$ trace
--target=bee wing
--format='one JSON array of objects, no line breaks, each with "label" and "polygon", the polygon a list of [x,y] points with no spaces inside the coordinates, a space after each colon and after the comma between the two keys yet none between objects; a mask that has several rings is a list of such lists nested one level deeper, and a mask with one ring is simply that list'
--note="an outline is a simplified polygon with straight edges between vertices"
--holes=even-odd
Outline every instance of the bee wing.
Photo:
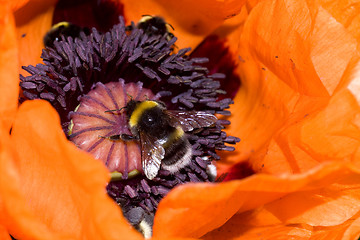
[{"label": "bee wing", "polygon": [[216,116],[210,113],[201,111],[185,111],[171,110],[167,110],[167,112],[171,119],[170,124],[171,126],[175,127],[179,124],[185,132],[190,131],[191,131],[196,128],[208,127],[212,125],[218,120]]},{"label": "bee wing", "polygon": [[148,179],[152,180],[157,175],[160,168],[161,162],[164,157],[165,153],[165,149],[162,146],[157,139],[143,132],[140,132],[141,153],[142,165],[145,174]]}]

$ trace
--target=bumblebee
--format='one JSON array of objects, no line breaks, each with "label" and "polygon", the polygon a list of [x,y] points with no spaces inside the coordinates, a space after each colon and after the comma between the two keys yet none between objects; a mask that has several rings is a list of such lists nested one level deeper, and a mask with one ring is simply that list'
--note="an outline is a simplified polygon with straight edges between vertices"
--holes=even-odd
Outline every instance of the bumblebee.
[{"label": "bumblebee", "polygon": [[52,26],[52,28],[48,31],[43,40],[45,46],[50,47],[54,47],[54,41],[59,41],[61,40],[61,36],[66,36],[64,37],[70,36],[74,38],[79,37],[80,37],[80,34],[82,31],[87,35],[91,34],[89,29],[85,27],[83,28],[77,25],[73,24],[69,22],[64,21],[56,24]]},{"label": "bumblebee", "polygon": [[150,180],[157,176],[160,167],[173,173],[178,171],[190,163],[192,156],[192,150],[191,145],[185,134],[185,132],[200,128],[213,126],[218,119],[213,114],[201,111],[189,111],[167,110],[165,104],[159,101],[153,101],[149,100],[141,101],[136,101],[131,99],[125,107],[125,111],[128,117],[128,123],[132,135],[124,134],[111,136],[110,140],[123,140],[125,141],[136,140],[140,142],[141,152],[141,158],[143,170],[146,176]]},{"label": "bumblebee", "polygon": [[[150,36],[157,35],[162,35],[166,34],[168,40],[170,40],[175,36],[170,32],[175,29],[161,17],[157,16],[145,15],[143,15],[139,22],[137,24],[137,28],[141,29],[145,32],[144,33]],[[134,28],[130,25],[131,26],[127,26],[127,30],[131,30]]]}]

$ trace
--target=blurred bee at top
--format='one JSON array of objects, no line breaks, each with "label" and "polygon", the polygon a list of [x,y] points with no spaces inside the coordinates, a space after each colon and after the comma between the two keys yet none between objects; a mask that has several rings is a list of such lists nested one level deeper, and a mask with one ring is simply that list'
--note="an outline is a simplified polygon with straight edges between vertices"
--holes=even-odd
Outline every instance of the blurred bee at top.
[{"label": "blurred bee at top", "polygon": [[139,141],[141,150],[141,159],[144,172],[147,178],[151,180],[156,177],[160,168],[170,171],[171,173],[175,173],[189,164],[192,158],[192,147],[185,133],[196,129],[213,126],[217,120],[216,116],[210,113],[201,111],[196,111],[168,110],[163,102],[147,100],[143,101],[136,101],[131,99],[124,108],[127,116],[130,130],[133,135],[123,134],[110,136],[109,140],[118,140],[129,141],[134,140]]},{"label": "blurred bee at top", "polygon": [[70,36],[74,38],[80,37],[80,33],[83,32],[87,35],[91,34],[89,29],[85,27],[81,27],[77,25],[73,24],[69,22],[64,21],[56,24],[52,26],[52,27],[46,34],[43,40],[45,46],[48,47],[54,47],[54,41],[59,41],[62,39],[61,36],[67,37]]},{"label": "blurred bee at top", "polygon": [[[165,35],[166,33],[167,40],[170,40],[175,36],[170,32],[174,30],[174,29],[171,24],[167,23],[162,17],[156,16],[147,15],[143,15],[139,22],[137,24],[137,28],[142,29],[146,35],[150,36],[159,35]],[[127,26],[126,30],[130,31],[134,28],[132,27],[134,26],[131,25]]]}]

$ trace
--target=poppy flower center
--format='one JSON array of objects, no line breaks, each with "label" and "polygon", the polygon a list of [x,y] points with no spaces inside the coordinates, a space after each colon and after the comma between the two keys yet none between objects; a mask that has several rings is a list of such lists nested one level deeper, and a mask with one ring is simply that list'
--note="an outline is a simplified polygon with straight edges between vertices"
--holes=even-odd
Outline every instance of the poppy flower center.
[{"label": "poppy flower center", "polygon": [[[219,96],[225,93],[221,88],[220,82],[226,78],[224,74],[214,73],[199,65],[208,61],[204,58],[191,58],[188,54],[190,48],[173,51],[176,40],[175,36],[169,38],[169,34],[149,36],[141,27],[133,24],[128,28],[121,17],[120,23],[104,34],[93,28],[90,34],[80,33],[78,38],[62,36],[60,41],[54,41],[54,46],[45,48],[42,53],[43,64],[23,67],[31,76],[20,76],[20,85],[23,95],[20,100],[43,99],[49,101],[58,112],[63,128],[70,140],[80,148],[92,154],[106,165],[112,174],[117,173],[117,177],[107,185],[106,189],[108,193],[121,208],[124,215],[134,227],[138,228],[145,220],[151,231],[152,221],[160,200],[176,185],[192,182],[213,182],[216,177],[216,170],[212,160],[219,160],[218,151],[233,151],[235,147],[227,145],[237,143],[240,139],[226,134],[223,130],[231,122],[214,116],[226,116],[231,113],[226,110],[233,101]],[[154,120],[160,119],[158,126],[165,126],[161,132],[149,131],[152,115],[146,114],[145,121],[138,120],[140,115],[128,103],[135,101],[153,100],[148,105],[155,104],[160,113],[172,111],[173,116],[161,114]],[[169,167],[175,158],[179,163],[175,169]],[[146,137],[144,146],[140,146],[141,134]],[[180,124],[174,124],[175,113]],[[157,103],[159,99],[167,105]],[[143,233],[145,237],[151,235]]]},{"label": "poppy flower center", "polygon": [[119,136],[122,134],[131,135],[128,125],[128,119],[123,108],[125,107],[130,98],[138,101],[149,100],[154,100],[156,97],[150,90],[143,88],[141,83],[132,83],[125,84],[124,81],[118,81],[105,84],[98,82],[95,88],[86,95],[81,97],[79,106],[74,111],[69,114],[71,121],[69,132],[69,139],[76,144],[76,146],[90,153],[97,159],[103,162],[108,168],[114,179],[121,178],[126,179],[130,173],[131,176],[143,171],[141,165],[141,151],[137,141],[125,141],[117,139],[111,139],[115,136]]}]

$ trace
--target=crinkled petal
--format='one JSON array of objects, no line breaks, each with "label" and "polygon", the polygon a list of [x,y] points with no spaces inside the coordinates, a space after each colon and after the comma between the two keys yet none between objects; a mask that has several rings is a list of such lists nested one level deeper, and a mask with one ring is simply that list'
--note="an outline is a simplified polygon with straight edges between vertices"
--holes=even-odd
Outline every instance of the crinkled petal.
[{"label": "crinkled petal", "polygon": [[16,31],[15,27],[14,18],[11,11],[11,6],[7,3],[3,3],[0,9],[0,14],[1,18],[0,23],[0,33],[1,31],[0,40],[0,80],[0,115],[5,127],[9,130],[16,113],[17,104],[18,100],[19,84],[18,69],[18,51],[16,41]]},{"label": "crinkled petal", "polygon": [[[240,215],[233,218],[225,225],[223,227],[212,232],[202,238],[206,240],[213,239],[223,239],[244,240],[261,239],[265,240],[269,239],[288,240],[286,239],[303,240],[307,240],[311,239],[312,231],[307,229],[300,226],[293,226],[275,225],[259,227],[252,227],[241,225],[242,222],[240,218],[243,217]],[[241,223],[238,222],[241,221]]]},{"label": "crinkled petal", "polygon": [[359,144],[357,121],[358,104],[345,88],[352,80],[351,73],[359,58],[357,50],[357,41],[344,25],[339,22],[319,3],[299,1],[265,1],[258,4],[251,10],[244,24],[240,24],[239,28],[228,37],[232,51],[238,55],[238,69],[242,82],[242,86],[235,99],[235,104],[230,108],[233,114],[231,118],[232,124],[229,133],[242,139],[237,148],[238,153],[230,161],[239,161],[251,157],[255,170],[276,173],[305,171],[324,161],[350,159],[354,160]]},{"label": "crinkled petal", "polygon": [[295,224],[287,224],[282,222],[264,208],[259,208],[254,210],[234,215],[229,221],[220,228],[213,231],[204,236],[203,239],[217,239],[221,238],[228,239],[244,240],[253,239],[304,239],[317,240],[332,239],[351,240],[358,239],[360,232],[359,223],[360,212],[345,222],[341,224],[333,226],[310,226],[306,224],[299,223]]},{"label": "crinkled petal", "polygon": [[354,221],[349,221],[349,226],[346,226],[346,229],[344,233],[343,240],[350,240],[354,239],[359,238],[360,234],[360,212],[355,219]]},{"label": "crinkled petal", "polygon": [[265,206],[267,210],[283,222],[290,224],[302,223],[314,226],[335,226],[343,223],[360,211],[360,195],[359,176],[352,176],[350,177],[344,176],[345,178],[337,181],[333,184],[325,188],[308,191],[293,193]]},{"label": "crinkled petal", "polygon": [[[294,207],[293,211],[285,212],[283,208],[278,206],[274,209],[272,214],[285,221],[282,217],[286,216],[289,223],[293,221],[301,221],[306,222],[310,218],[315,216],[325,209],[329,212],[336,211],[342,207],[339,213],[345,215],[341,217],[329,219],[330,224],[339,224],[345,221],[354,215],[360,209],[359,196],[352,196],[353,192],[359,191],[359,184],[360,172],[351,165],[340,164],[336,162],[326,164],[323,164],[316,168],[303,174],[275,176],[262,174],[257,174],[242,180],[237,180],[216,184],[200,184],[184,185],[175,189],[160,202],[158,211],[155,217],[154,232],[154,237],[170,237],[174,236],[183,237],[199,237],[210,231],[215,229],[221,226],[237,212],[243,212],[260,207],[265,204],[274,204],[288,198],[293,198],[298,194],[307,192],[315,196],[318,191],[320,195],[327,187],[334,188],[340,188],[339,184],[342,184],[349,188],[337,194],[343,194],[343,198],[332,200],[331,196],[326,200],[326,195],[321,202],[310,198],[306,202],[301,204],[318,207],[314,209],[300,208],[298,219],[294,219],[297,208],[292,205],[292,199],[288,201],[284,207],[290,206]],[[303,198],[295,198],[300,203]],[[327,225],[321,222],[319,217],[319,224]],[[317,199],[322,199],[319,195]],[[346,199],[351,196],[352,199]]]},{"label": "crinkled petal", "polygon": [[60,126],[59,117],[53,108],[46,101],[27,101],[21,105],[12,132],[12,140],[19,157],[17,165],[21,179],[21,189],[29,205],[39,218],[52,232],[69,236],[76,239],[82,237],[88,239],[117,239],[122,236],[126,239],[141,239],[140,235],[131,227],[121,215],[121,210],[106,194],[105,187],[109,178],[109,174],[104,165],[87,154],[81,151],[67,140]]},{"label": "crinkled petal", "polygon": [[342,24],[353,37],[356,38],[359,43],[360,41],[360,33],[358,30],[360,26],[360,6],[358,2],[356,1],[349,0],[345,1],[331,0],[332,1],[326,0],[320,1],[320,2],[323,8],[331,14],[336,20],[337,21]]},{"label": "crinkled petal", "polygon": [[301,1],[288,0],[286,1],[265,1],[258,4],[252,11],[247,20],[242,38],[246,41],[254,57],[287,84],[300,93],[313,96],[325,96],[332,95],[340,80],[350,60],[356,53],[357,42],[341,23],[337,22],[335,18],[320,5],[308,3]]},{"label": "crinkled petal", "polygon": [[274,136],[269,145],[266,152],[259,153],[252,159],[256,171],[264,171],[276,174],[284,172],[303,172],[315,166],[321,162],[330,160],[343,161],[353,161],[359,165],[359,160],[356,156],[356,152],[358,151],[360,142],[359,115],[360,109],[354,97],[347,89],[333,96],[328,105],[321,111],[317,113],[305,112],[302,120],[284,129],[278,134]]}]

